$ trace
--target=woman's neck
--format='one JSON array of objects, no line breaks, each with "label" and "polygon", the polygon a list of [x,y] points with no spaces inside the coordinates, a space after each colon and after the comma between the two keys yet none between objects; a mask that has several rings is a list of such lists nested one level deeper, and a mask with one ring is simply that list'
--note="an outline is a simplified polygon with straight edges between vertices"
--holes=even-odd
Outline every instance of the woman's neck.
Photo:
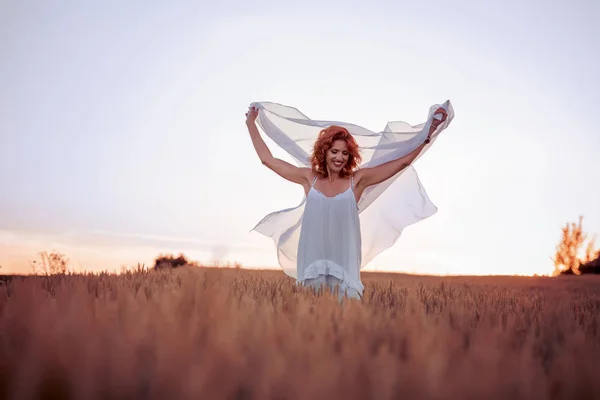
[{"label": "woman's neck", "polygon": [[332,183],[338,180],[343,179],[339,174],[340,173],[335,173],[337,174],[328,174],[327,178],[326,179],[331,183]]}]

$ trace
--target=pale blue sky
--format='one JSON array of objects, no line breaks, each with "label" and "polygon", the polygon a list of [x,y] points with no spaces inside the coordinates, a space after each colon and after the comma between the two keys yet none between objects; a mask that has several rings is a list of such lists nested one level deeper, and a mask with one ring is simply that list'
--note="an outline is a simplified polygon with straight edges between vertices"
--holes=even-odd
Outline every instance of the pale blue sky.
[{"label": "pale blue sky", "polygon": [[[55,249],[67,253],[79,268],[113,268],[138,261],[149,261],[160,252],[182,252],[199,261],[238,261],[249,266],[277,266],[273,242],[249,230],[267,213],[299,204],[303,189],[285,181],[261,165],[253,149],[244,124],[246,107],[253,101],[273,101],[297,107],[311,118],[346,120],[379,132],[390,119],[422,123],[431,105],[451,99],[457,116],[450,127],[416,166],[423,185],[439,210],[434,217],[408,228],[395,246],[373,261],[371,268],[426,273],[527,273],[552,271],[551,257],[563,224],[584,214],[584,229],[600,234],[599,153],[600,137],[595,119],[599,115],[600,63],[600,3],[592,1],[400,2],[396,5],[377,2],[198,2],[41,2],[8,0],[0,4],[0,263],[5,271],[24,269],[37,251]],[[287,158],[269,141],[275,154]]]}]

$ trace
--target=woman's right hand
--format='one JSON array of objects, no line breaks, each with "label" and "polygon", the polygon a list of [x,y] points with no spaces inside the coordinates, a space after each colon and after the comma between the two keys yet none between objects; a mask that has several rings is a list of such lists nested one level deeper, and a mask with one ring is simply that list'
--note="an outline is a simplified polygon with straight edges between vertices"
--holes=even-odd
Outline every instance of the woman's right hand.
[{"label": "woman's right hand", "polygon": [[247,125],[251,125],[254,124],[256,119],[258,115],[258,109],[255,107],[250,107],[248,111],[245,115],[246,115],[246,123]]}]

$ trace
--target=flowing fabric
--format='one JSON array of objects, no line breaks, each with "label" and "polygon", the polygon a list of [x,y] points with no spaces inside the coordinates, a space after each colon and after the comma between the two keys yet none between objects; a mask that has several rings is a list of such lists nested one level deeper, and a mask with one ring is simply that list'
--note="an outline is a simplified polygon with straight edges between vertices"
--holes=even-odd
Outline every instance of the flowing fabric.
[{"label": "flowing fabric", "polygon": [[[337,125],[346,128],[354,137],[360,148],[362,162],[359,168],[374,167],[404,156],[418,148],[427,138],[436,111],[440,106],[447,111],[447,119],[441,123],[431,136],[431,140],[418,155],[417,159],[423,155],[435,141],[440,133],[446,129],[455,116],[450,100],[443,103],[431,106],[426,121],[415,126],[401,121],[389,121],[382,132],[375,132],[351,123],[338,121],[312,120],[295,108],[271,102],[256,102],[251,105],[259,110],[257,121],[259,129],[290,155],[300,167],[310,167],[310,158],[314,144],[321,130],[331,125]],[[358,202],[358,209],[360,217],[361,249],[361,269],[365,267],[373,258],[393,245],[406,227],[433,215],[437,210],[422,185],[415,170],[411,165],[384,182],[366,188]],[[272,239],[276,247],[278,261],[285,274],[297,279],[298,245],[306,199],[306,195],[300,204],[294,207],[274,212],[266,216],[252,229]]]}]

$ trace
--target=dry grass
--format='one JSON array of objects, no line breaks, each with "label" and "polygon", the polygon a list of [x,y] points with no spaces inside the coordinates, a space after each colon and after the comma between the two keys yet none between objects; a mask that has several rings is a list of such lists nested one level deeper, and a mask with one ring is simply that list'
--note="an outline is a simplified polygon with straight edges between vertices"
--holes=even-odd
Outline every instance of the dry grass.
[{"label": "dry grass", "polygon": [[281,272],[255,272],[243,270],[184,268],[179,270],[96,276],[21,277],[0,285],[0,398],[21,399],[345,399],[544,399],[600,398],[597,363],[600,358],[599,322],[600,302],[600,280],[596,277],[521,278],[444,278],[373,274],[363,274],[366,287],[364,303],[352,301],[340,306],[331,294],[318,295],[297,289]]}]

